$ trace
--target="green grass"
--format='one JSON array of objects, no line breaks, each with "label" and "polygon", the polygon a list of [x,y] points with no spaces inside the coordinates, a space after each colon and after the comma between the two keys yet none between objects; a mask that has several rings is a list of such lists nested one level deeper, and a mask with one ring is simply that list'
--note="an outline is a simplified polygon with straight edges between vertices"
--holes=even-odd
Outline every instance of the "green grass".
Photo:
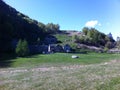
[{"label": "green grass", "polygon": [[55,37],[56,37],[59,42],[60,40],[63,44],[67,44],[71,43],[72,39],[72,37],[65,34],[56,34]]},{"label": "green grass", "polygon": [[[96,53],[80,54],[76,54],[62,53],[56,53],[54,54],[49,54],[43,55],[43,54],[31,56],[31,57],[24,58],[20,58],[20,57],[16,59],[12,59],[11,67],[17,67],[32,66],[37,66],[46,64],[49,65],[53,65],[58,66],[56,65],[60,66],[59,65],[76,64],[82,64],[80,65],[85,64],[93,64],[105,62],[108,62],[109,60],[118,59],[120,58],[120,55],[115,54],[111,54],[101,53],[100,54]],[[72,57],[70,56],[75,55],[79,56],[79,58],[75,59],[70,58]]]},{"label": "green grass", "polygon": [[63,34],[56,34],[55,37],[59,40],[63,42],[66,40],[72,40],[72,37],[67,36],[69,35]]},{"label": "green grass", "polygon": [[113,78],[109,79],[111,80],[105,81],[106,82],[102,84],[97,87],[97,90],[119,90],[120,88],[120,77],[117,77]]},{"label": "green grass", "polygon": [[[10,59],[11,63],[10,63],[9,67],[5,68],[0,68],[0,90],[48,90],[120,90],[120,54],[116,54],[96,53],[80,54],[62,53],[56,53],[54,54],[48,54],[44,55],[42,54],[36,55],[29,57],[23,58],[19,57],[15,59]],[[77,55],[80,57],[77,59],[72,59],[71,56],[73,55]]]}]

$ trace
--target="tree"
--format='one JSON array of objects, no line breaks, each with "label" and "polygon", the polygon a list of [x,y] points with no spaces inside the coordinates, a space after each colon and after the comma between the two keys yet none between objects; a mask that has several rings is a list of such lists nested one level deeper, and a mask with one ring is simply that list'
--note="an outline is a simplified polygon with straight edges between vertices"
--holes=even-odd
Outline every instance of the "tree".
[{"label": "tree", "polygon": [[46,26],[46,32],[51,34],[52,32],[52,34],[58,32],[60,27],[58,24],[48,23]]},{"label": "tree", "polygon": [[26,40],[22,40],[20,39],[17,45],[16,50],[16,54],[19,56],[23,57],[29,55],[29,51],[28,44]]},{"label": "tree", "polygon": [[117,37],[117,48],[120,49],[120,37]]},{"label": "tree", "polygon": [[84,37],[80,37],[79,39],[81,40],[78,40],[82,43],[90,45],[101,46],[105,46],[105,45],[109,40],[112,44],[114,41],[112,37],[112,35],[110,32],[109,36],[104,34],[105,33],[100,32],[96,29],[94,28],[90,28],[84,27],[82,30],[83,34],[84,32]]},{"label": "tree", "polygon": [[77,40],[78,43],[85,43],[84,39],[85,37],[84,36],[80,36]]},{"label": "tree", "polygon": [[77,35],[73,35],[72,38],[73,43],[74,42],[78,42],[79,41],[79,37]]},{"label": "tree", "polygon": [[39,22],[38,21],[38,26],[44,31],[45,31],[45,27],[46,27],[43,23]]},{"label": "tree", "polygon": [[82,30],[82,32],[86,35],[87,35],[89,28],[88,27],[84,27]]},{"label": "tree", "polygon": [[105,45],[106,48],[111,49],[113,45],[112,42],[108,41]]},{"label": "tree", "polygon": [[110,32],[107,36],[109,37],[112,42],[113,38],[113,37],[111,33]]},{"label": "tree", "polygon": [[25,56],[29,55],[29,51],[28,42],[25,40],[23,40],[22,45],[23,52],[23,56]]},{"label": "tree", "polygon": [[105,38],[105,42],[106,40],[107,42],[111,40],[110,39],[106,34]]},{"label": "tree", "polygon": [[18,42],[16,49],[16,54],[19,56],[23,55],[22,54],[22,42],[21,38]]}]

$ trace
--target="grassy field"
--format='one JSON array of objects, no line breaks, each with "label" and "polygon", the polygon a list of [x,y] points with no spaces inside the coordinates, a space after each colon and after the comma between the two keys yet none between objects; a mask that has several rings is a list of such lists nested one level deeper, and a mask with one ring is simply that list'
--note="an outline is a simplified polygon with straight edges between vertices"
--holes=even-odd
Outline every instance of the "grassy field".
[{"label": "grassy field", "polygon": [[[120,90],[120,55],[118,54],[108,54],[102,53],[98,54],[96,53],[80,54],[76,54],[58,53],[54,53],[56,54],[39,55],[35,55],[30,57],[24,58],[17,57],[19,58],[9,60],[9,64],[8,67],[0,68],[0,90]],[[77,55],[80,57],[76,59],[72,59],[71,56],[73,55]]]}]

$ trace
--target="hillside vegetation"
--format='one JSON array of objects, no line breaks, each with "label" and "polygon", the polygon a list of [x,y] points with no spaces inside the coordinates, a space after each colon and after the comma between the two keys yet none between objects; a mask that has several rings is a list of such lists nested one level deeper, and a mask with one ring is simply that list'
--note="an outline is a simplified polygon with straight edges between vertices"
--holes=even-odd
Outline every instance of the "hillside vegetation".
[{"label": "hillside vegetation", "polygon": [[[68,43],[71,47],[73,51],[72,52],[77,51],[75,50],[79,51],[78,48],[81,49],[80,44],[84,44],[88,46],[94,46],[103,49],[107,50],[115,47],[116,43],[114,39],[113,38],[111,33],[107,35],[94,28],[90,28],[84,27],[81,32],[75,31],[60,30],[60,26],[57,24],[50,23],[46,24],[46,25],[41,22],[39,22],[28,17],[28,16],[21,13],[15,9],[5,3],[4,1],[0,0],[0,12],[1,10],[0,17],[0,50],[1,56],[5,56],[4,55],[13,53],[14,56],[19,53],[15,52],[18,50],[26,51],[21,49],[22,47],[22,45],[21,44],[18,48],[18,43],[21,39],[21,41],[25,41],[27,44],[25,49],[27,50],[27,54],[24,52],[22,52],[26,54],[20,56],[22,56],[23,56],[31,54],[36,54],[34,53],[36,49],[28,53],[28,51],[31,51],[26,49],[32,49],[38,47],[40,47],[40,45],[59,44],[63,46]],[[52,41],[54,40],[53,39],[57,41],[53,42]],[[42,52],[41,50],[40,54]],[[47,36],[47,40],[46,38]],[[50,40],[51,42],[49,42]],[[18,51],[20,52],[22,51]],[[17,55],[19,56],[21,55]],[[38,51],[38,48],[37,49]]]},{"label": "hillside vegetation", "polygon": [[[8,5],[2,0],[0,0],[0,90],[120,90],[120,55],[115,53],[111,54],[104,52],[110,49],[114,49],[114,47],[120,49],[120,37],[117,38],[117,42],[114,40],[111,33],[107,35],[94,28],[89,28],[85,27],[80,31],[60,30],[60,25],[51,23],[45,24],[32,19],[26,15],[25,15]],[[98,53],[92,52],[96,50],[102,51]],[[72,58],[72,56],[77,56],[77,58]],[[42,53],[42,50],[47,51]],[[56,53],[55,50],[56,46],[57,48]],[[53,51],[49,53],[48,51]]]},{"label": "hillside vegetation", "polygon": [[0,1],[0,53],[3,53],[14,52],[13,48],[12,47],[15,43],[19,41],[19,39],[23,39],[28,40],[26,41],[30,44],[34,44],[38,43],[38,39],[42,41],[47,35],[54,32],[54,33],[58,31],[56,30],[59,30],[59,25],[57,24],[49,23],[46,25],[42,23],[32,19],[25,15],[19,12],[15,9],[8,5],[4,2],[1,0]]},{"label": "hillside vegetation", "polygon": [[80,51],[80,49],[92,49],[92,51],[93,51],[97,50],[99,53],[99,50],[105,51],[106,49],[108,50],[115,47],[116,45],[116,43],[112,36],[112,34],[110,33],[107,35],[103,33],[98,31],[98,30],[94,28],[89,28],[85,27],[81,30],[83,31],[61,31],[62,33],[55,34],[54,36],[57,38],[61,45],[68,44],[76,51]]}]

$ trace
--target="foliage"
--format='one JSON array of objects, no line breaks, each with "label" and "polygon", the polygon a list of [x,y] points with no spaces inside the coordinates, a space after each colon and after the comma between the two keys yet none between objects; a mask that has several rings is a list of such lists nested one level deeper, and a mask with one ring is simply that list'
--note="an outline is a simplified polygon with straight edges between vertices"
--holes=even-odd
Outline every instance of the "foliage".
[{"label": "foliage", "polygon": [[117,42],[116,46],[119,50],[120,48],[120,37],[117,37]]},{"label": "foliage", "polygon": [[84,35],[88,35],[87,34],[89,30],[89,28],[88,27],[84,27],[82,30],[82,33],[83,31]]},{"label": "foliage", "polygon": [[20,39],[17,45],[16,50],[16,54],[19,56],[23,56],[21,57],[29,55],[29,51],[28,44],[26,40],[22,40]]},{"label": "foliage", "polygon": [[106,48],[111,49],[112,47],[112,42],[108,41],[105,45]]},{"label": "foliage", "polygon": [[104,52],[106,52],[110,49],[106,47],[105,47],[104,50]]},{"label": "foliage", "polygon": [[77,35],[73,35],[72,37],[72,41],[75,42],[79,42],[80,40],[80,39]]},{"label": "foliage", "polygon": [[46,26],[46,32],[50,34],[53,33],[51,34],[56,33],[59,31],[60,27],[58,24],[48,23]]},{"label": "foliage", "polygon": [[42,23],[32,19],[25,15],[19,12],[15,9],[8,5],[4,2],[1,0],[0,1],[0,53],[12,52],[11,51],[11,42],[15,39],[19,40],[20,39],[25,39],[29,42],[28,43],[33,45],[34,44],[38,43],[38,38],[40,38],[40,44],[48,34],[55,33],[59,30],[60,26],[57,24],[49,23],[46,25]]},{"label": "foliage", "polygon": [[110,33],[106,36],[108,36],[111,42],[115,41],[114,40],[113,37],[111,33]]},{"label": "foliage", "polygon": [[[112,47],[115,41],[114,40],[112,37],[112,34],[108,35],[104,35],[106,34],[100,32],[96,29],[94,28],[90,28],[84,27],[82,30],[83,35],[82,35],[78,37],[77,35],[77,38],[74,38],[77,43],[81,43],[89,45],[98,46],[98,47],[101,46],[106,46],[104,45],[108,46],[109,45],[109,48],[113,48]],[[111,43],[111,47],[110,45]],[[109,41],[109,44],[108,43]]]},{"label": "foliage", "polygon": [[76,50],[77,48],[77,44],[75,43],[71,44],[70,43],[71,48]]}]

